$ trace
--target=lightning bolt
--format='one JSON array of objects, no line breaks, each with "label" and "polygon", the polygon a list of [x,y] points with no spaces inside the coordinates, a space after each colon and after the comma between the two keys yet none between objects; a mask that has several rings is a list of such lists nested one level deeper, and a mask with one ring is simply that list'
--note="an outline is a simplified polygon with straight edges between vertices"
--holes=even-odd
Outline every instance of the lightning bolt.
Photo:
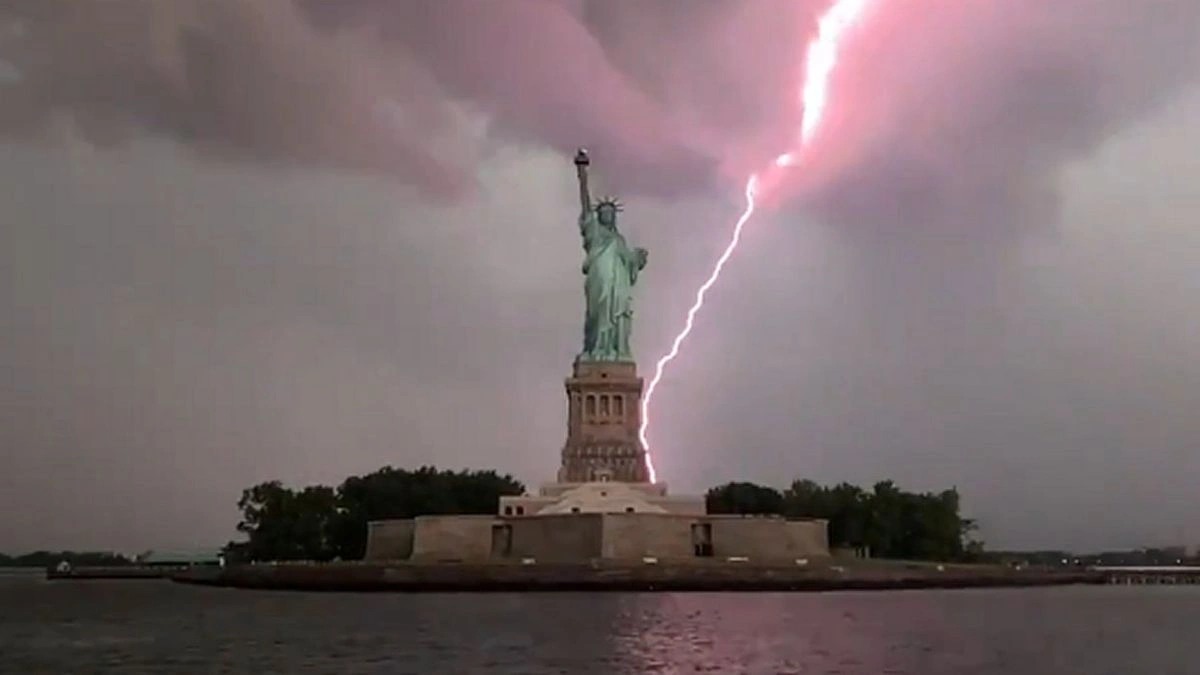
[{"label": "lightning bolt", "polygon": [[[828,104],[831,76],[836,66],[842,40],[848,30],[863,17],[872,0],[837,0],[818,19],[818,33],[809,44],[806,53],[804,77],[800,92],[800,100],[803,110],[796,147],[778,155],[772,163],[776,167],[786,167],[794,164],[799,153],[803,151],[816,133]],[[657,476],[650,451],[647,433],[651,418],[649,412],[653,395],[662,379],[665,369],[678,355],[683,344],[693,329],[696,316],[703,307],[706,294],[719,279],[723,269],[738,247],[745,226],[755,213],[756,205],[755,199],[759,181],[759,171],[748,176],[744,190],[746,207],[735,224],[730,241],[716,262],[710,275],[697,291],[694,302],[687,312],[684,327],[676,336],[669,351],[657,361],[654,375],[646,389],[641,405],[641,424],[639,430],[639,439],[646,452],[646,459],[650,482],[657,482]]]}]

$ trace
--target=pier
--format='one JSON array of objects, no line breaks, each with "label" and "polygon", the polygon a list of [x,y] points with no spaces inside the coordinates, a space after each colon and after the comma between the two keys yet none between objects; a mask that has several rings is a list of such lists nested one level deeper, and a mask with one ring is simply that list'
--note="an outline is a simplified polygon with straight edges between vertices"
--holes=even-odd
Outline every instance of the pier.
[{"label": "pier", "polygon": [[1108,584],[1127,585],[1191,585],[1200,584],[1200,566],[1091,566],[1090,570],[1102,574]]}]

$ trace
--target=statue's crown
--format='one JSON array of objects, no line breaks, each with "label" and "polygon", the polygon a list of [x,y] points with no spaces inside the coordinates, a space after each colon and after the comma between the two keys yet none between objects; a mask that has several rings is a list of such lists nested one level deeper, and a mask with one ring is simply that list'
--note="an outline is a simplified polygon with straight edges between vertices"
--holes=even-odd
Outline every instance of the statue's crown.
[{"label": "statue's crown", "polygon": [[604,197],[595,204],[595,209],[598,210],[603,207],[609,207],[618,213],[623,211],[623,205],[616,199],[612,197]]}]

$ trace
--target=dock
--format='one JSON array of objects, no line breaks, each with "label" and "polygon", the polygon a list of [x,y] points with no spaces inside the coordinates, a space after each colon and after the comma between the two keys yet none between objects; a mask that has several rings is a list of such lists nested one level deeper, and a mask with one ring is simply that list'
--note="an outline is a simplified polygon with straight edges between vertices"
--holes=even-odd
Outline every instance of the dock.
[{"label": "dock", "polygon": [[1122,585],[1193,585],[1200,584],[1200,566],[1190,566],[1177,565],[1173,566],[1092,566],[1091,570],[1104,576],[1106,583]]},{"label": "dock", "polygon": [[166,579],[175,574],[185,571],[188,567],[180,566],[145,566],[131,565],[129,566],[87,566],[63,568],[51,567],[46,569],[46,579],[51,580],[123,580],[146,579]]},{"label": "dock", "polygon": [[441,564],[437,563],[284,563],[229,566],[223,569],[188,570],[170,577],[178,583],[249,589],[336,592],[498,592],[601,591],[642,592],[672,591],[735,592],[778,591],[799,592],[952,588],[1015,587],[1105,583],[1104,575],[1087,571],[1019,571],[999,566],[943,565],[920,563],[862,562],[851,564],[754,564],[748,561],[717,561],[705,563],[657,561],[638,564],[601,562],[544,565],[531,560],[518,563]]}]

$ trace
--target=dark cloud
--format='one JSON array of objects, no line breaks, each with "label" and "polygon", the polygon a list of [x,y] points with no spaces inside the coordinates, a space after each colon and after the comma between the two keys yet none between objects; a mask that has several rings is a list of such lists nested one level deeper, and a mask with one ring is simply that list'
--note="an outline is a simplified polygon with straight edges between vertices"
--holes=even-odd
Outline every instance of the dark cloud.
[{"label": "dark cloud", "polygon": [[1050,224],[1057,214],[1055,176],[1065,163],[1082,158],[1117,131],[1159,108],[1196,79],[1200,62],[1200,4],[1180,1],[1136,5],[1118,0],[1017,1],[1000,4],[921,0],[901,3],[879,3],[868,24],[861,28],[839,69],[827,132],[816,143],[811,176],[796,177],[822,214],[838,222],[892,228],[913,226],[985,229]]},{"label": "dark cloud", "polygon": [[[404,3],[371,0],[117,0],[112,2],[11,0],[0,12],[22,28],[0,43],[0,53],[23,74],[20,83],[7,85],[0,112],[4,130],[24,135],[45,127],[53,115],[69,115],[93,142],[118,143],[143,130],[161,133],[205,149],[292,164],[378,170],[450,195],[469,184],[475,153],[447,151],[445,139],[466,134],[450,110],[459,103],[492,119],[495,133],[547,143],[564,152],[582,143],[600,151],[621,190],[672,193],[705,189],[717,177],[728,179],[774,155],[793,138],[798,116],[796,90],[803,52],[822,2],[759,1],[517,0],[481,3],[474,0]],[[903,218],[960,218],[984,197],[1013,212],[1047,208],[1046,177],[1066,158],[1078,156],[1116,128],[1160,101],[1195,72],[1198,14],[1195,3],[1173,0],[1148,6],[1116,0],[1013,1],[1003,5],[923,0],[901,3],[877,2],[859,30],[853,32],[837,77],[828,126],[798,181],[819,192],[816,199],[835,220]]]},{"label": "dark cloud", "polygon": [[[582,143],[600,150],[623,191],[694,191],[766,160],[791,140],[797,120],[796,89],[803,50],[819,1],[705,2],[610,0],[400,3],[371,0],[120,0],[100,4],[81,0],[49,4],[16,0],[2,13],[20,22],[21,33],[0,43],[0,52],[24,75],[19,83],[7,85],[0,112],[4,130],[21,135],[45,127],[52,114],[68,114],[94,142],[117,143],[140,131],[159,132],[206,149],[287,163],[386,171],[413,183],[453,193],[470,181],[471,154],[451,153],[437,139],[465,133],[452,122],[451,99],[489,117],[498,133],[544,142],[564,151]],[[1076,156],[1191,76],[1199,20],[1194,3],[1173,0],[1145,7],[1118,0],[1017,1],[1003,6],[924,0],[876,5],[851,40],[838,75],[828,128],[799,180],[822,185],[817,201],[837,220],[908,218],[959,218],[985,197],[1014,212],[1048,205],[1044,178],[1065,158]]]},{"label": "dark cloud", "polygon": [[[78,126],[86,140],[103,145],[121,144],[148,132],[178,140],[205,151],[286,164],[383,171],[438,192],[458,190],[466,169],[429,142],[452,130],[443,94],[424,72],[405,63],[400,46],[385,47],[363,35],[326,34],[317,30],[289,0],[122,0],[100,3],[83,0],[58,3],[16,2],[0,10],[21,33],[0,43],[0,53],[23,75],[20,81],[6,87],[0,112],[4,131],[25,136],[45,131],[63,118]],[[404,116],[393,114],[392,105],[404,109]]]}]

